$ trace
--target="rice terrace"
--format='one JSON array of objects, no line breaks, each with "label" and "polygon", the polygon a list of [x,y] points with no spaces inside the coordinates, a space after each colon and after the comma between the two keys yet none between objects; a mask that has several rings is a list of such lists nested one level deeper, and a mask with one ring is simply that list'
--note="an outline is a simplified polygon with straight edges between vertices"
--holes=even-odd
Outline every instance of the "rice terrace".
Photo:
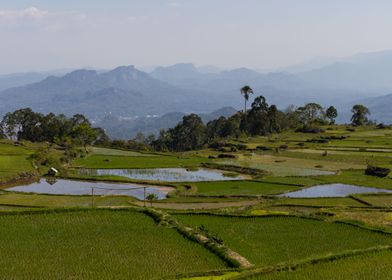
[{"label": "rice terrace", "polygon": [[101,1],[0,0],[0,280],[286,280],[392,280],[392,13],[392,0],[321,0],[125,0]]},{"label": "rice terrace", "polygon": [[[69,164],[60,166],[56,176],[45,175],[48,168],[61,160],[64,152],[59,146],[23,141],[1,140],[0,147],[2,189],[0,196],[0,219],[1,277],[5,279],[25,278],[96,279],[121,278],[148,279],[332,279],[337,277],[331,270],[340,269],[344,279],[350,272],[362,279],[389,279],[392,269],[389,259],[392,255],[392,178],[366,175],[365,168],[369,161],[387,168],[392,167],[391,130],[372,127],[357,127],[354,131],[342,125],[324,126],[324,133],[312,134],[289,131],[265,136],[231,139],[227,147],[237,145],[238,149],[228,148],[223,159],[218,148],[208,148],[185,152],[150,152],[88,146],[83,156],[75,159]],[[329,186],[334,184],[356,186],[343,196],[333,188],[326,196],[288,195],[318,186]],[[181,179],[187,171],[211,170],[212,177],[187,177],[190,181],[160,180],[173,177],[173,169]],[[132,178],[133,171],[147,169],[147,179]],[[84,172],[88,170],[118,170],[118,172]],[[84,191],[72,193],[74,184]],[[375,151],[364,149],[364,143],[370,144]],[[335,139],[338,135],[340,140],[318,141],[313,139]],[[44,161],[36,155],[45,151]],[[160,195],[148,197],[156,189]],[[93,196],[90,190],[98,186]]]}]

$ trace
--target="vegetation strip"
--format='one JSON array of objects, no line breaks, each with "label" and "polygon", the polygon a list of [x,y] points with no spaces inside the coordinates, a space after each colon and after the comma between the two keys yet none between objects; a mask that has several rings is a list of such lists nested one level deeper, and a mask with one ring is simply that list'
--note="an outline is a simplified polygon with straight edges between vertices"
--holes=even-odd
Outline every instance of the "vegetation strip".
[{"label": "vegetation strip", "polygon": [[180,233],[189,239],[196,242],[201,244],[208,249],[216,254],[220,257],[232,267],[243,268],[249,268],[253,266],[247,259],[225,246],[224,244],[215,238],[193,228],[184,226],[170,215],[159,210],[154,209],[150,208],[147,208],[142,210],[152,217],[160,224],[174,227]]},{"label": "vegetation strip", "polygon": [[373,206],[372,204],[355,196],[352,195],[348,196],[352,199],[357,201],[367,206]]},{"label": "vegetation strip", "polygon": [[219,164],[213,163],[202,163],[201,166],[208,168],[214,169],[218,169],[226,171],[230,171],[256,176],[264,176],[268,175],[268,172],[260,169],[245,167],[243,167],[235,165]]}]

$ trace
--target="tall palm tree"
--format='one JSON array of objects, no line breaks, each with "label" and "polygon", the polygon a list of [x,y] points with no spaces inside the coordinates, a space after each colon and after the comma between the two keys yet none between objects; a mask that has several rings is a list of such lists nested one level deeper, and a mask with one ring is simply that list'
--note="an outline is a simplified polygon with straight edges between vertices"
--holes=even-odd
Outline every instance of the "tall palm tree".
[{"label": "tall palm tree", "polygon": [[253,94],[253,89],[248,85],[246,85],[240,89],[241,93],[244,97],[245,101],[244,113],[246,113],[246,106],[247,102],[249,99],[250,94]]}]

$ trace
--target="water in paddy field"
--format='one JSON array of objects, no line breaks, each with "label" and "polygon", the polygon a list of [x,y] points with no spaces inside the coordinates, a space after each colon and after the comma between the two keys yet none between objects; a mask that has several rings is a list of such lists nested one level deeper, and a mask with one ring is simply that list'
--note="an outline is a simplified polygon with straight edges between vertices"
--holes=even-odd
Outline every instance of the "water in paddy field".
[{"label": "water in paddy field", "polygon": [[[121,195],[132,196],[140,199],[144,198],[144,187],[146,187],[146,194],[155,193],[158,197],[158,199],[164,199],[171,188],[147,185],[141,185],[130,183],[124,184],[116,183],[92,182],[60,179],[58,180],[47,180],[43,178],[38,182],[6,189],[9,191],[31,193],[48,194],[71,195],[92,195],[92,187],[94,187],[94,195]],[[135,188],[132,190],[129,188]]]},{"label": "water in paddy field", "polygon": [[236,180],[245,179],[241,176],[234,177],[225,175],[222,171],[205,169],[190,170],[183,168],[153,168],[151,169],[80,169],[78,174],[93,176],[112,175],[125,177],[138,180],[156,181],[173,182],[188,182],[209,181],[213,181]]},{"label": "water in paddy field", "polygon": [[355,185],[337,184],[327,184],[325,185],[321,185],[307,188],[297,191],[287,193],[279,195],[280,197],[299,198],[307,198],[328,197],[343,197],[354,194],[369,193],[392,193],[391,190],[376,188],[356,186]]}]

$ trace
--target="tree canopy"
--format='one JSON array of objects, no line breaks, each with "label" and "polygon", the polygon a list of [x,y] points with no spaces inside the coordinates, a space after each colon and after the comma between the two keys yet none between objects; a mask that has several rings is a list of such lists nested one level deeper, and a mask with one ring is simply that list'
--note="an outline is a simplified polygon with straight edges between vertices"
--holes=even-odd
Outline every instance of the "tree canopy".
[{"label": "tree canopy", "polygon": [[360,104],[355,104],[357,105],[354,105],[351,111],[353,114],[351,118],[352,125],[356,126],[360,126],[364,125],[369,122],[368,118],[368,115],[370,115],[370,113],[369,109],[365,106]]},{"label": "tree canopy", "polygon": [[0,123],[0,132],[4,137],[19,141],[22,140],[26,140],[34,142],[43,142],[43,141],[60,144],[66,144],[71,142],[74,144],[85,146],[89,144],[98,143],[108,141],[108,138],[105,133],[101,128],[94,128],[86,117],[80,114],[74,115],[73,117],[69,118],[61,114],[57,115],[50,113],[46,115],[34,112],[29,108],[24,108],[6,114]]}]

